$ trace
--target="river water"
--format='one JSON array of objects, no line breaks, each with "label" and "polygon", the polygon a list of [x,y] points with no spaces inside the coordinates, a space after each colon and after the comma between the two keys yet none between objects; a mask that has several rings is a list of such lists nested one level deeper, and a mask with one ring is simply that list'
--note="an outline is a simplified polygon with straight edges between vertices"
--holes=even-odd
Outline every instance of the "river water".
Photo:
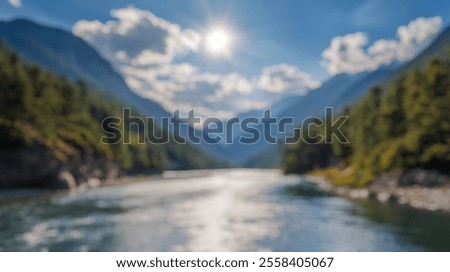
[{"label": "river water", "polygon": [[353,201],[322,193],[303,176],[285,176],[276,170],[261,170],[233,169],[229,170],[211,170],[167,172],[160,177],[151,177],[148,181],[105,187],[77,192],[44,194],[38,196],[17,198],[0,198],[0,251],[450,251],[450,215],[428,212],[392,205],[382,204],[372,201]]}]

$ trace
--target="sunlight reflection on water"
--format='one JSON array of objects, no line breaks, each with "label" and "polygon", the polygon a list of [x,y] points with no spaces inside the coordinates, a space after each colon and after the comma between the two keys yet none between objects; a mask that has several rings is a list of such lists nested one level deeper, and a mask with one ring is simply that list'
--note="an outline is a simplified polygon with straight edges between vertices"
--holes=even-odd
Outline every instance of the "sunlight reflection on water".
[{"label": "sunlight reflection on water", "polygon": [[[450,224],[449,216],[422,212],[370,202],[354,202],[318,192],[300,176],[284,176],[277,170],[252,170],[234,169],[230,170],[212,170],[169,172],[160,177],[153,177],[146,182],[99,188],[76,193],[58,194],[0,202],[0,250],[5,251],[273,251],[387,251],[442,250],[450,239],[447,231]],[[428,224],[422,222],[439,222]]]}]

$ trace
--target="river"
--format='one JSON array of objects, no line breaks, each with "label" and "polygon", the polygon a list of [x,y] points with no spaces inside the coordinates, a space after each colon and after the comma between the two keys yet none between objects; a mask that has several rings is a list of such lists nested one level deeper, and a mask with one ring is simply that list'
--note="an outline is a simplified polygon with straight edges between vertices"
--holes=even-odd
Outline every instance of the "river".
[{"label": "river", "polygon": [[229,170],[209,170],[166,172],[161,177],[151,177],[148,181],[104,187],[76,192],[50,193],[18,198],[0,197],[0,251],[450,251],[450,216],[446,214],[427,212],[399,206],[380,203],[368,200],[354,201],[322,193],[303,176],[285,176],[276,170],[233,169]]}]

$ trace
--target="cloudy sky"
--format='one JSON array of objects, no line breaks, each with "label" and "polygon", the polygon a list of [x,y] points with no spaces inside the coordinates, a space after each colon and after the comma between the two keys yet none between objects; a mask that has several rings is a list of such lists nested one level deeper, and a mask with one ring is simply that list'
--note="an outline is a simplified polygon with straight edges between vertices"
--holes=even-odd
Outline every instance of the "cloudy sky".
[{"label": "cloudy sky", "polygon": [[423,48],[445,27],[449,24],[450,6],[447,1],[370,0],[366,1],[349,0],[337,1],[298,0],[266,1],[249,0],[245,1],[189,1],[167,0],[163,1],[85,0],[0,0],[0,18],[5,19],[24,17],[65,29],[84,39],[98,50],[124,77],[129,86],[137,93],[161,103],[169,112],[179,108],[186,111],[193,108],[203,116],[230,117],[238,113],[257,108],[265,108],[278,99],[292,95],[302,95],[319,86],[324,80],[338,73],[355,73],[375,70],[381,66],[409,60]]}]

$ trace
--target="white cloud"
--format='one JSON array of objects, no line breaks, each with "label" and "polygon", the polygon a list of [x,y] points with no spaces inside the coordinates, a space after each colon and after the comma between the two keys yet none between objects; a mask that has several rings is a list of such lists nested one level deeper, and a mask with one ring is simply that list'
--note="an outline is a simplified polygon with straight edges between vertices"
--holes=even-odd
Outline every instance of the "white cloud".
[{"label": "white cloud", "polygon": [[[319,83],[310,79],[307,75],[296,69],[294,75],[298,76],[289,78],[290,73],[283,70],[286,74],[267,73],[267,71],[276,71],[276,67],[266,67],[260,76],[248,78],[236,73],[220,74],[201,71],[198,67],[188,63],[181,63],[155,67],[141,67],[125,66],[121,71],[125,74],[128,85],[140,95],[159,102],[163,107],[170,111],[180,108],[186,110],[195,108],[197,113],[202,117],[214,116],[221,118],[227,118],[242,112],[269,107],[272,102],[279,99],[281,95],[304,94],[308,88],[317,87]],[[271,84],[263,85],[266,81],[270,83],[275,82],[279,85],[274,92]],[[295,69],[291,66],[281,65],[286,68]],[[282,83],[283,78],[287,83]]]},{"label": "white cloud", "polygon": [[153,100],[159,103],[168,111],[179,109],[186,111],[194,108],[201,117],[215,116],[221,118],[231,117],[241,112],[270,106],[271,102],[283,95],[294,94],[304,94],[308,88],[317,87],[319,83],[311,79],[310,76],[293,66],[282,64],[263,68],[261,74],[251,77],[246,77],[236,72],[222,73],[214,73],[202,70],[193,63],[182,62],[184,55],[191,53],[198,53],[202,48],[201,44],[202,38],[199,32],[191,29],[183,29],[178,25],[158,17],[149,11],[141,10],[133,7],[111,10],[112,19],[106,22],[81,20],[77,22],[73,28],[74,34],[84,39],[92,45],[122,73],[129,87],[139,95]]},{"label": "white cloud", "polygon": [[[165,108],[170,111],[180,108],[187,110],[195,108],[197,113],[202,117],[213,116],[223,118],[232,116],[239,112],[249,110],[247,100],[251,100],[255,87],[250,80],[237,73],[221,74],[202,72],[198,68],[187,63],[181,64],[173,64],[165,66],[147,68],[125,67],[123,71],[126,75],[126,80],[129,86],[135,90],[142,96],[152,99],[160,103]],[[261,104],[252,104],[255,106]]]},{"label": "white cloud", "polygon": [[76,23],[73,28],[74,34],[81,37],[92,44],[97,47],[104,56],[111,59],[120,54],[120,60],[130,62],[136,65],[144,65],[165,62],[170,62],[176,54],[184,54],[189,52],[198,50],[201,41],[200,34],[190,29],[186,29],[182,30],[178,25],[167,21],[158,17],[149,11],[138,9],[132,6],[121,9],[115,9],[111,11],[111,16],[115,19],[106,22],[81,20]]},{"label": "white cloud", "polygon": [[304,94],[308,89],[312,89],[317,88],[320,84],[319,82],[312,80],[310,76],[296,67],[285,64],[278,64],[280,65],[275,65],[264,68],[261,76],[258,81],[258,85],[261,89],[276,93],[280,93],[288,91],[293,91],[299,94]]},{"label": "white cloud", "polygon": [[22,6],[22,0],[8,0],[9,3],[16,8],[21,8]]},{"label": "white cloud", "polygon": [[330,47],[322,52],[323,62],[330,74],[347,73],[355,73],[375,70],[381,66],[390,64],[396,62],[404,62],[410,60],[421,50],[427,46],[439,31],[442,24],[442,18],[438,16],[427,18],[420,17],[412,21],[407,26],[400,26],[397,30],[397,34],[395,39],[381,39],[376,41],[367,47],[369,41],[366,33],[358,32],[336,37],[332,39]]}]

